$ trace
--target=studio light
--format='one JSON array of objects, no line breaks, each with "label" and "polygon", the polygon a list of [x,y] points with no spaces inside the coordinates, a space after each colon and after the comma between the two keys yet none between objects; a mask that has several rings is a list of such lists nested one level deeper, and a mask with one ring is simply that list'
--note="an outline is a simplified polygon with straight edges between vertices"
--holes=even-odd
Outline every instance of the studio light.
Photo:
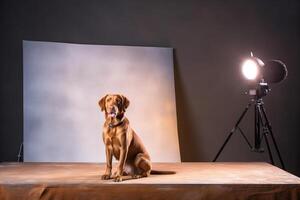
[{"label": "studio light", "polygon": [[285,79],[287,76],[288,72],[286,66],[282,61],[278,60],[271,60],[267,61],[264,63],[260,58],[254,57],[252,51],[251,53],[251,57],[243,62],[242,67],[242,73],[246,79],[259,82],[272,83],[278,83]]},{"label": "studio light", "polygon": [[[273,165],[275,164],[273,157],[272,150],[270,146],[269,137],[271,137],[271,141],[274,146],[281,165],[283,169],[285,168],[277,143],[273,134],[272,128],[265,111],[263,97],[267,95],[270,91],[268,83],[278,83],[284,80],[287,76],[288,71],[285,65],[282,61],[276,60],[272,60],[264,62],[260,59],[258,57],[254,57],[251,51],[251,57],[244,61],[241,68],[243,76],[248,80],[255,83],[249,90],[247,93],[250,97],[250,101],[238,119],[235,125],[231,131],[216,155],[213,161],[214,163],[216,161],[226,145],[235,131],[238,130],[241,134],[245,140],[251,150],[255,152],[265,152],[261,145],[264,139],[268,152],[270,160]],[[254,144],[252,145],[242,130],[239,126],[240,123],[251,106],[255,107],[254,108]]]}]

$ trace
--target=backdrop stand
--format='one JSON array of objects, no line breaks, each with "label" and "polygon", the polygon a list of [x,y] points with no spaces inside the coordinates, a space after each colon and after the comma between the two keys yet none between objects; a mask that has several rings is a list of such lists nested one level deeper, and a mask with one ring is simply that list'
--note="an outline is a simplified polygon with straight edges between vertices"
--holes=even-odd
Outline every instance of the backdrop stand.
[{"label": "backdrop stand", "polygon": [[23,160],[23,142],[21,142],[18,153],[17,158],[17,162],[22,162]]}]

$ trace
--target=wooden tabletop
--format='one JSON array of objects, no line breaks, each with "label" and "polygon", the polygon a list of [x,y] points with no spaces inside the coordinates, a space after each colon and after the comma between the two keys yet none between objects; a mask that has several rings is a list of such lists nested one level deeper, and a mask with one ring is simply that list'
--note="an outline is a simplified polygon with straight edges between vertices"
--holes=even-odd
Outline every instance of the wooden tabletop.
[{"label": "wooden tabletop", "polygon": [[131,179],[131,177],[125,177],[125,181],[118,183],[116,183],[111,180],[101,180],[100,178],[102,173],[104,173],[105,165],[97,163],[0,163],[0,184],[62,184],[60,183],[67,184],[300,184],[300,178],[267,163],[253,162],[240,163],[232,162],[218,162],[214,163],[208,162],[199,162],[195,163],[153,163],[153,169],[158,170],[168,170],[175,171],[177,174],[169,175],[151,175],[150,177],[138,179]]}]

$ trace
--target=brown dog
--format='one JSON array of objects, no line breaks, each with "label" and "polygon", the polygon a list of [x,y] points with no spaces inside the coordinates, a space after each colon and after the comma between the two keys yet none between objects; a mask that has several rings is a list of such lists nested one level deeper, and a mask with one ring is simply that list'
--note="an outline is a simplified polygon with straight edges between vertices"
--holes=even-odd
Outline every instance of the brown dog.
[{"label": "brown dog", "polygon": [[[101,107],[101,111],[105,111],[105,122],[103,128],[103,139],[106,149],[106,170],[103,176],[102,174],[102,179],[107,179],[114,178],[116,182],[122,181],[122,175],[130,175],[135,178],[146,177],[150,175],[151,169],[151,164],[150,157],[143,144],[141,140],[138,136],[130,126],[129,121],[124,115],[125,112],[129,105],[129,100],[125,96],[116,94],[111,94],[103,97],[99,102],[99,106]],[[119,161],[116,172],[112,175],[112,159],[113,155]]]}]

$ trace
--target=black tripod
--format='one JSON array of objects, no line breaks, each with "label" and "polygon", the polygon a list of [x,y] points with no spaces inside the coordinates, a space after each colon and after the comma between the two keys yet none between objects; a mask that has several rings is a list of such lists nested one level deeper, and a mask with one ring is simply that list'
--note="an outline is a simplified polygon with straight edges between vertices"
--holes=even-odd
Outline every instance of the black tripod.
[{"label": "black tripod", "polygon": [[[262,97],[266,95],[269,89],[266,83],[260,83],[259,88],[255,90],[253,94],[251,94],[251,89],[249,93],[252,97],[251,101],[246,107],[228,136],[223,144],[219,150],[213,161],[214,162],[216,161],[226,145],[235,131],[238,130],[241,134],[245,140],[252,151],[259,152],[264,152],[264,149],[261,148],[261,141],[264,139],[267,146],[269,157],[272,165],[274,165],[274,161],[270,146],[268,139],[268,135],[270,135],[280,161],[283,170],[285,167],[278,147],[273,134],[272,129],[266,114]],[[254,103],[254,120],[255,124],[254,141],[254,148],[250,143],[246,136],[243,132],[239,125],[242,120],[249,109]]]}]

